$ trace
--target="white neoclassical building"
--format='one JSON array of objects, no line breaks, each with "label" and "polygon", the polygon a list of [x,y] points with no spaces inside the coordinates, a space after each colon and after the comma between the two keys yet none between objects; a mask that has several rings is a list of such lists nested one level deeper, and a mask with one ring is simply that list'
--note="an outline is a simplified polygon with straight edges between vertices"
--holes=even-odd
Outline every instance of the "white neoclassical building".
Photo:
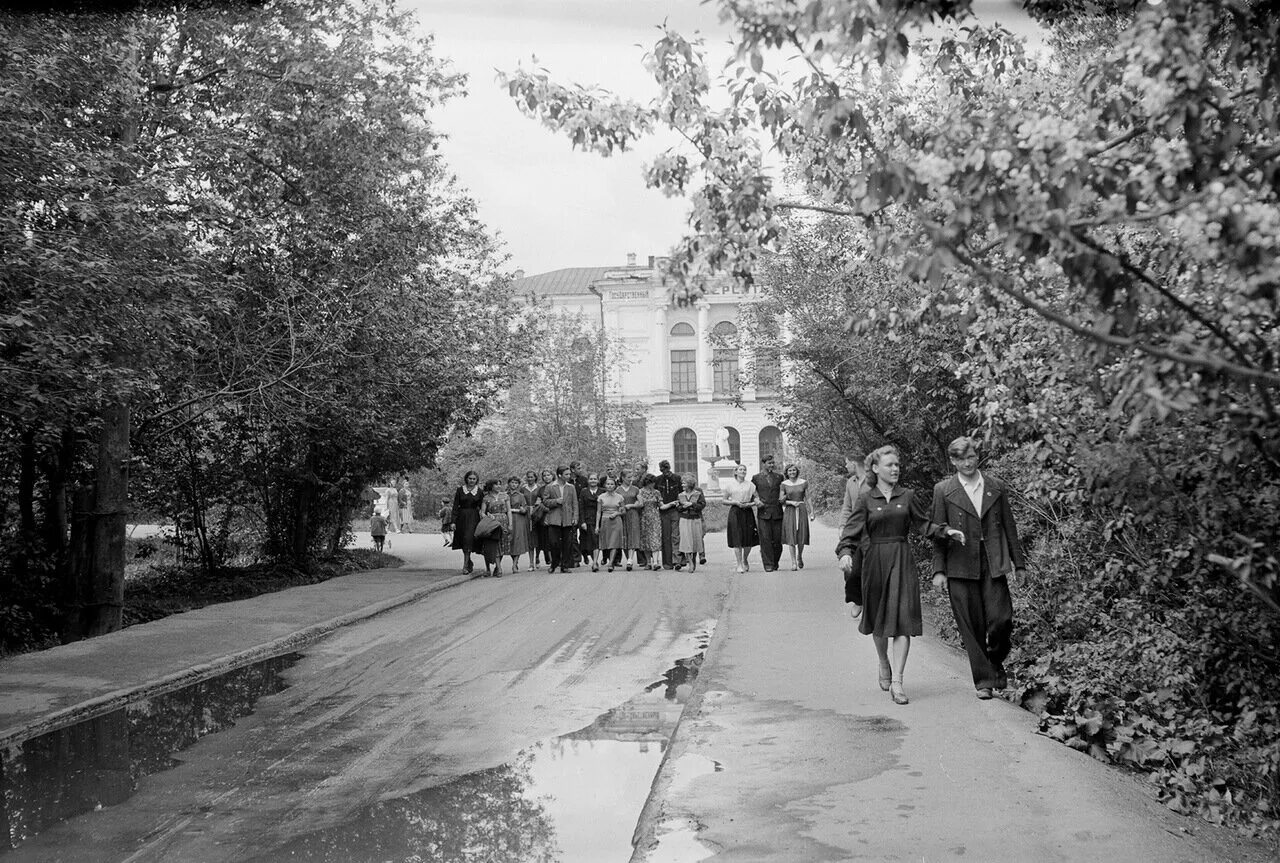
[{"label": "white neoclassical building", "polygon": [[[707,485],[709,461],[725,454],[756,472],[762,452],[784,456],[788,446],[767,409],[777,404],[777,388],[782,372],[778,359],[752,358],[750,343],[737,339],[740,309],[759,297],[760,287],[742,288],[727,279],[713,286],[703,299],[688,307],[674,306],[662,276],[662,261],[652,257],[642,266],[630,254],[626,266],[569,268],[518,278],[513,288],[518,295],[542,297],[554,309],[575,312],[603,328],[607,338],[620,340],[632,361],[608,394],[620,401],[647,404],[647,417],[628,426],[626,440],[631,451],[647,453],[653,471],[661,459],[670,460],[676,473],[691,472]],[[754,368],[755,373],[742,380],[740,404],[735,404],[740,369]]]}]

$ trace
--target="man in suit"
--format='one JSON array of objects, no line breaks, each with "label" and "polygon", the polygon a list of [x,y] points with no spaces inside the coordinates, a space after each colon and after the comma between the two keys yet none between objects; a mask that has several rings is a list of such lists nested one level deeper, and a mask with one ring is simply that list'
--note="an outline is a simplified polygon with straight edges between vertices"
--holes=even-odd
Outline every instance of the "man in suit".
[{"label": "man in suit", "polygon": [[932,521],[963,531],[964,538],[934,540],[933,568],[935,588],[946,584],[957,627],[969,659],[978,699],[991,699],[994,689],[1004,689],[1008,684],[1003,662],[1009,652],[1014,618],[1007,576],[1012,572],[1021,577],[1025,567],[1007,486],[997,478],[979,471],[977,442],[969,437],[959,437],[948,446],[948,454],[956,474],[936,484],[933,492]]},{"label": "man in suit", "polygon": [[550,563],[548,574],[559,568],[563,572],[571,572],[574,538],[578,523],[578,493],[570,478],[570,467],[561,465],[557,469],[557,480],[544,488],[542,500],[548,511],[544,517],[544,524],[547,525]]},{"label": "man in suit", "polygon": [[754,476],[751,480],[757,491],[761,504],[757,511],[757,521],[760,549],[763,566],[766,572],[776,571],[782,552],[782,506],[780,498],[781,475],[775,472],[775,461],[773,455],[767,455],[761,461],[762,471]]},{"label": "man in suit", "polygon": [[[867,487],[865,483],[866,469],[863,457],[851,455],[846,457],[845,465],[848,476],[837,527],[842,532],[852,513],[858,497]],[[851,616],[856,619],[862,613],[861,564],[863,550],[860,546],[850,557],[853,565],[844,573],[845,603],[852,603]]]},{"label": "man in suit", "polygon": [[676,505],[682,486],[680,478],[672,472],[670,461],[664,459],[659,462],[660,473],[655,480],[655,487],[661,496],[660,509],[662,556],[663,568],[669,570],[674,569],[675,565],[682,562],[682,556],[678,550],[679,540],[679,513]]}]

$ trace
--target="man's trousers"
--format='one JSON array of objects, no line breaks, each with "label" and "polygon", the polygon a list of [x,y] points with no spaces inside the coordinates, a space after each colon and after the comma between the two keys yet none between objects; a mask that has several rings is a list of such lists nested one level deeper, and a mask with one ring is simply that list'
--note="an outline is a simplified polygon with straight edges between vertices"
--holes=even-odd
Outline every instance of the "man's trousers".
[{"label": "man's trousers", "polygon": [[981,577],[977,580],[948,577],[948,589],[951,605],[961,640],[968,656],[975,688],[1003,688],[1006,684],[1003,662],[1010,652],[1013,623],[1012,601],[1006,577],[991,577],[985,554],[981,554]]},{"label": "man's trousers", "polygon": [[765,570],[776,570],[781,556],[783,547],[782,538],[782,523],[781,518],[776,519],[758,518],[758,532],[761,557]]}]

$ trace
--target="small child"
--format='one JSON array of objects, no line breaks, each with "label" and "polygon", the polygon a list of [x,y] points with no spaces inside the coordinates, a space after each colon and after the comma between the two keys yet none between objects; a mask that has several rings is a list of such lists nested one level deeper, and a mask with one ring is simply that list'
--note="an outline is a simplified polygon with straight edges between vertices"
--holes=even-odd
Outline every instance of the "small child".
[{"label": "small child", "polygon": [[447,502],[442,504],[438,514],[440,522],[444,548],[451,546],[453,538],[454,526],[452,519],[452,506]]},{"label": "small child", "polygon": [[384,549],[384,545],[388,528],[388,522],[386,517],[376,513],[370,518],[370,530],[375,550],[381,553]]}]

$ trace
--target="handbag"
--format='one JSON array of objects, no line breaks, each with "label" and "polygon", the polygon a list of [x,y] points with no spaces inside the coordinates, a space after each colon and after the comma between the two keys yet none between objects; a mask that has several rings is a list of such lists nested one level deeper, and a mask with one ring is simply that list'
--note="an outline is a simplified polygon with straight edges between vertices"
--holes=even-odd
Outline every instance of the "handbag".
[{"label": "handbag", "polygon": [[476,539],[483,539],[488,538],[501,530],[502,524],[493,515],[485,514],[477,523],[474,535]]}]

